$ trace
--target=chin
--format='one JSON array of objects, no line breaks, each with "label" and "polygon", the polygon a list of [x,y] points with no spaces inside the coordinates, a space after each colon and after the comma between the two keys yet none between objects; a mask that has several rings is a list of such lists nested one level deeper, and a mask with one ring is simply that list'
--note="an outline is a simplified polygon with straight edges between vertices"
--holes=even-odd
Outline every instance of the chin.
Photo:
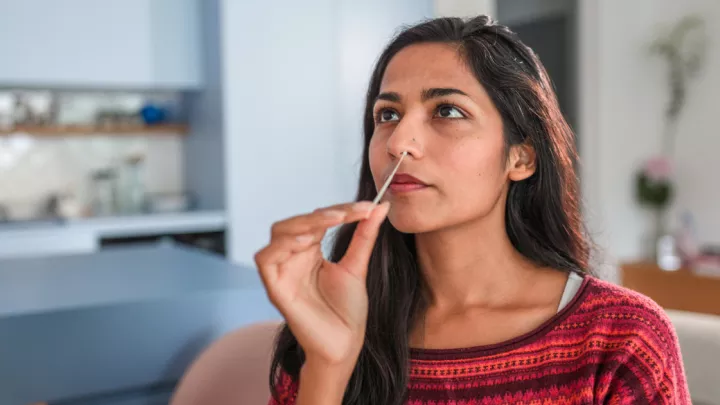
[{"label": "chin", "polygon": [[414,213],[409,210],[397,210],[391,208],[388,218],[389,222],[393,225],[394,228],[403,233],[412,234],[425,233],[436,229],[436,227],[428,221],[426,217],[418,213]]}]

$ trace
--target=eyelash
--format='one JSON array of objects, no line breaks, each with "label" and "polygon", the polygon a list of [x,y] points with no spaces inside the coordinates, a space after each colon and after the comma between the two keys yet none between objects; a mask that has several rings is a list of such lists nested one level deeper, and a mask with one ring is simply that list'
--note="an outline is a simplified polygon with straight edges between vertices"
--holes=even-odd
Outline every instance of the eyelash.
[{"label": "eyelash", "polygon": [[[444,107],[450,107],[455,109],[463,116],[462,119],[466,118],[468,116],[466,112],[455,104],[451,102],[447,101],[439,101],[435,108],[434,107],[433,118],[437,114],[440,109]],[[383,124],[389,122],[382,122],[381,119],[382,114],[387,111],[392,111],[399,115],[399,113],[395,109],[388,107],[380,108],[374,115],[374,119],[376,124]],[[449,119],[460,119],[462,118],[446,118]],[[396,122],[395,120],[391,122]]]}]

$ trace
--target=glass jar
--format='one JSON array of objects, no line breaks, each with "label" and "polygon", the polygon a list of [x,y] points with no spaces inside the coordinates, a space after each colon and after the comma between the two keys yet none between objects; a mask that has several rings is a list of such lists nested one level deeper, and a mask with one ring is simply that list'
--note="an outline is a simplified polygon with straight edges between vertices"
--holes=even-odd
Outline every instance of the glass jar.
[{"label": "glass jar", "polygon": [[117,174],[111,169],[103,169],[93,173],[92,178],[92,197],[93,214],[96,216],[108,216],[117,213]]}]

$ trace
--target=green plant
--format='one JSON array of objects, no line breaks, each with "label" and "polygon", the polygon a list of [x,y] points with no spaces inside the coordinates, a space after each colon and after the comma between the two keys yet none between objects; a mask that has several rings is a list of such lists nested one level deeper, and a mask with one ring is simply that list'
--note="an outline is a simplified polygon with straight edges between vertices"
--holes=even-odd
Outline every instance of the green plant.
[{"label": "green plant", "polygon": [[662,157],[656,157],[647,161],[642,170],[638,174],[636,178],[636,191],[638,200],[641,204],[655,209],[662,210],[668,206],[671,200],[673,192],[672,181],[672,168],[669,159]]},{"label": "green plant", "polygon": [[707,40],[705,32],[705,23],[702,17],[695,15],[691,15],[683,18],[669,29],[664,30],[663,34],[652,43],[650,49],[652,54],[657,55],[665,59],[668,64],[668,81],[670,92],[670,97],[665,112],[665,133],[663,137],[663,151],[666,155],[670,156],[674,148],[677,122],[685,104],[689,80],[695,77],[701,69],[705,59]]}]

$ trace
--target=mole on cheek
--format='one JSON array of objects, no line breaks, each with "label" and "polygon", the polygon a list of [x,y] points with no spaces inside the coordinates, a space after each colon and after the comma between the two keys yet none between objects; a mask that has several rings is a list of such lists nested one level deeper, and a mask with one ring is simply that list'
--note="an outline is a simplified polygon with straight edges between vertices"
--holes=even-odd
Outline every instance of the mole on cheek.
[{"label": "mole on cheek", "polygon": [[465,128],[456,127],[451,130],[451,132],[452,136],[456,139],[476,139],[480,138],[480,132],[478,131],[469,131]]}]

